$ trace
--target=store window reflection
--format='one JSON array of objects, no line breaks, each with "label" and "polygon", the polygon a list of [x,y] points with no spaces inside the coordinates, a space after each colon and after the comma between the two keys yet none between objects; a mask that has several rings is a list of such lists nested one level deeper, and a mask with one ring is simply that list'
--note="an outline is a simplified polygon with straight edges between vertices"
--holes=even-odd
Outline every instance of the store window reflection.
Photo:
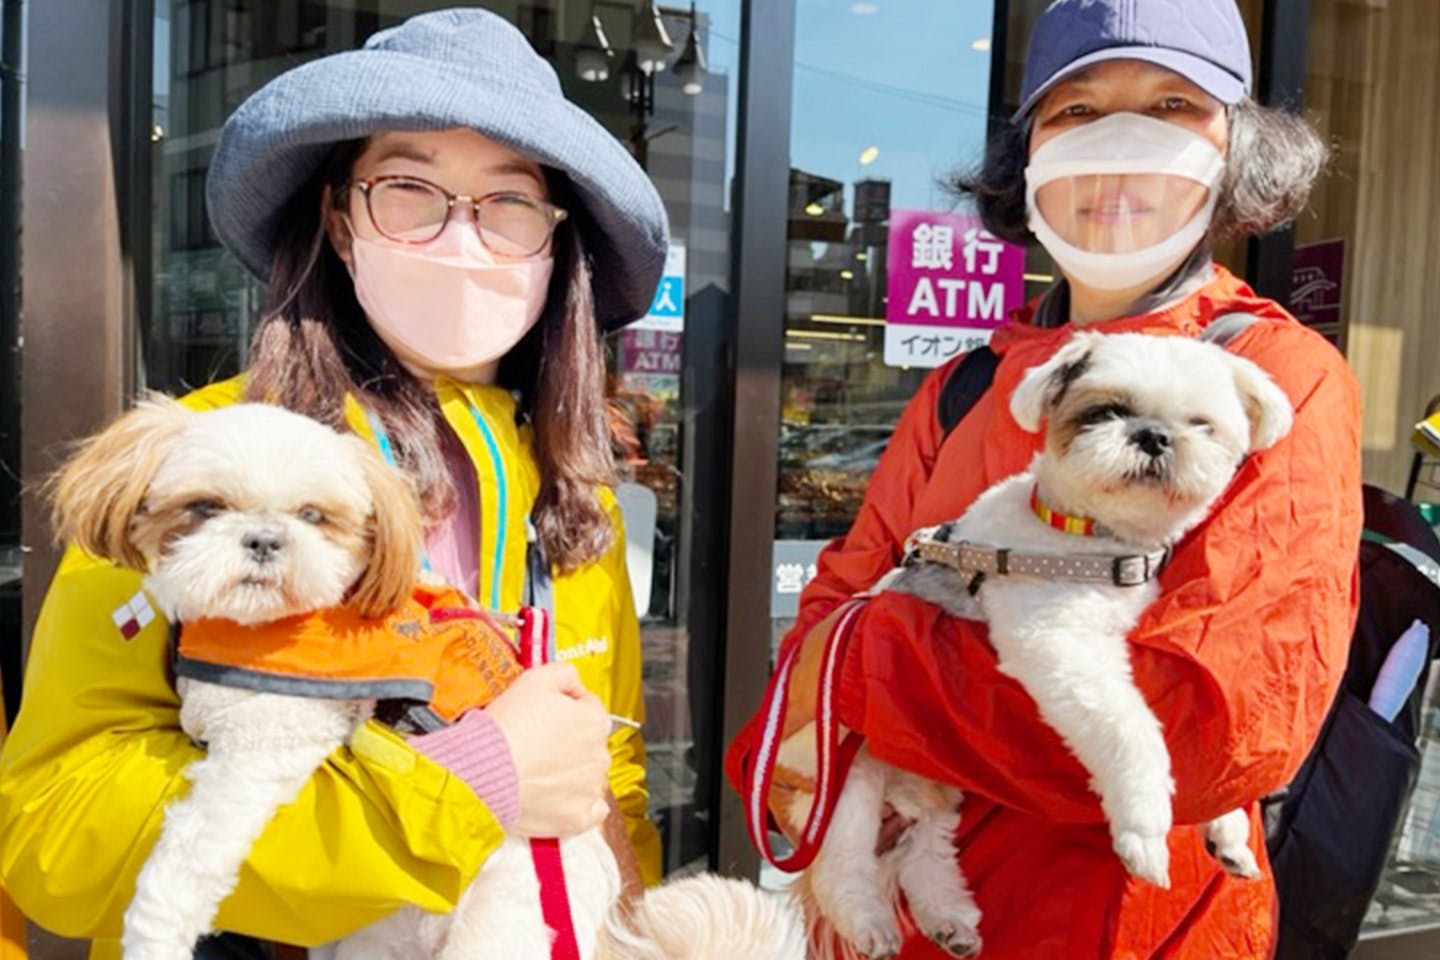
[{"label": "store window reflection", "polygon": [[[709,745],[695,743],[690,661],[708,662],[691,649],[689,594],[716,588],[688,570],[688,544],[697,534],[684,506],[690,494],[685,452],[684,424],[694,420],[695,406],[681,388],[688,328],[727,325],[730,248],[729,179],[733,170],[734,80],[738,51],[740,0],[669,6],[636,0],[498,0],[484,5],[514,22],[554,66],[567,95],[628,146],[657,184],[670,216],[673,244],[665,278],[649,316],[608,341],[611,427],[625,482],[619,492],[630,536],[630,568],[642,629],[652,812],[666,839],[666,868],[673,869],[710,855],[714,830],[707,799],[720,756]],[[150,388],[177,394],[241,370],[263,301],[263,288],[217,243],[204,208],[204,185],[209,159],[225,117],[259,86],[301,62],[358,46],[371,34],[415,14],[452,4],[417,0],[283,0],[244,4],[234,0],[161,0],[155,5],[153,274],[150,316],[140,317],[141,381]],[[696,685],[715,682],[709,675],[693,678]]]},{"label": "store window reflection", "polygon": [[803,0],[798,6],[788,223],[787,296],[772,601],[776,637],[787,627],[821,545],[848,530],[900,413],[930,367],[943,361],[937,353],[903,362],[886,360],[887,314],[901,281],[887,265],[901,242],[900,210],[951,216],[958,207],[943,181],[958,168],[977,162],[984,144],[989,93],[992,4],[935,4],[919,0],[869,5],[839,0]]}]

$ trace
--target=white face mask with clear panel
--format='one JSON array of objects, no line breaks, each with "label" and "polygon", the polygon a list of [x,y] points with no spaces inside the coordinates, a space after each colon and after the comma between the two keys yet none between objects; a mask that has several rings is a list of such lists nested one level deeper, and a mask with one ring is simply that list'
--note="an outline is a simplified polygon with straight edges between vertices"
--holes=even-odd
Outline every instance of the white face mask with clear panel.
[{"label": "white face mask with clear panel", "polygon": [[1218,197],[1216,187],[1224,170],[1224,157],[1208,139],[1179,125],[1133,113],[1116,113],[1056,135],[1036,150],[1025,169],[1028,226],[1067,277],[1098,290],[1124,290],[1164,276],[1175,269],[1206,235]]}]

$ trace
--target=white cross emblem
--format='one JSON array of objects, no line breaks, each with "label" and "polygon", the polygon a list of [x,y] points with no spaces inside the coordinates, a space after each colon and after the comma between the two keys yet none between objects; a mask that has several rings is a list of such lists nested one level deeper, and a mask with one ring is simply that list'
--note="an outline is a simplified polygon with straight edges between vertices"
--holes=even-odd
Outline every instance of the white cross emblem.
[{"label": "white cross emblem", "polygon": [[154,620],[155,614],[145,593],[140,591],[111,613],[112,620],[125,640],[131,640],[142,629]]}]

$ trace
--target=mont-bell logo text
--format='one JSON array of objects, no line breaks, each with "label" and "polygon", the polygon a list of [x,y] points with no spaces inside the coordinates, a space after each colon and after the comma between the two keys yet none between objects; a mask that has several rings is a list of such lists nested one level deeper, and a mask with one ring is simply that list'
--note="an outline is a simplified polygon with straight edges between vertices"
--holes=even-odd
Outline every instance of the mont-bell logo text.
[{"label": "mont-bell logo text", "polygon": [[563,662],[606,653],[609,649],[610,644],[608,636],[603,635],[596,637],[590,637],[580,642],[556,650],[556,660]]}]

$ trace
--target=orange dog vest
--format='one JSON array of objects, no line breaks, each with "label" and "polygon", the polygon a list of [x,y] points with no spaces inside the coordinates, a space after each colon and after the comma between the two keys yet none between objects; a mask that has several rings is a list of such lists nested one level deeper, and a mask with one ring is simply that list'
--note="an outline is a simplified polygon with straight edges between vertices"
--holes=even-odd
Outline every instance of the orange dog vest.
[{"label": "orange dog vest", "polygon": [[384,618],[364,619],[350,607],[335,607],[260,625],[244,626],[228,620],[206,619],[182,624],[176,660],[176,676],[267,692],[335,699],[407,699],[424,703],[445,722],[452,722],[468,709],[485,706],[522,673],[515,649],[499,627],[452,588],[416,587],[408,604]]}]

